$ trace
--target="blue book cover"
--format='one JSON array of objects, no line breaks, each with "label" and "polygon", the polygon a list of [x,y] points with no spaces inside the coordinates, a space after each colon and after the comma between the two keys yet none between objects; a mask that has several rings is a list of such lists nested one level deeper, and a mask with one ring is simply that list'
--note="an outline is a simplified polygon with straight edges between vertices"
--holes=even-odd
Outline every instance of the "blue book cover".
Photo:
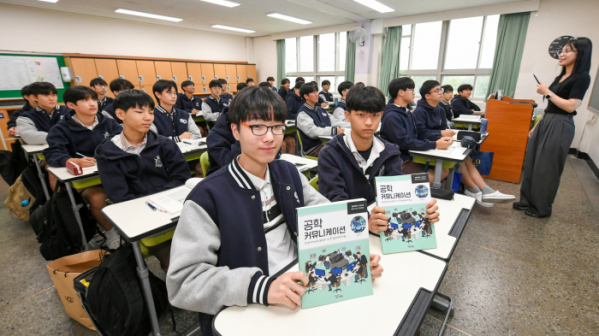
[{"label": "blue book cover", "polygon": [[425,218],[426,212],[426,205],[431,201],[429,180],[427,172],[416,174],[393,176],[380,176],[375,177],[377,198],[377,205],[385,209],[386,214],[389,218],[386,230],[380,233],[383,254],[437,248],[435,231],[433,225]]},{"label": "blue book cover", "polygon": [[309,308],[365,296],[373,294],[372,283],[370,275],[370,258],[367,203],[363,198],[353,200],[330,203],[321,205],[304,207],[297,210],[299,231],[298,240],[298,251],[299,267],[308,277],[309,283],[305,284],[306,292],[302,297],[302,308]]}]

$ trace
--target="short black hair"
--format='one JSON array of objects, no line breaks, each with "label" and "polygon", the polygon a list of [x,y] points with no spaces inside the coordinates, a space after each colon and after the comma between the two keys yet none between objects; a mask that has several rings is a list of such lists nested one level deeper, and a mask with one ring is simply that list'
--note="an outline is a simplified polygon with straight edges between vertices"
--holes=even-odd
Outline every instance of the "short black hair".
[{"label": "short black hair", "polygon": [[318,90],[315,84],[313,83],[305,83],[301,86],[300,91],[300,97],[305,101],[304,96],[311,93],[316,91],[317,92]]},{"label": "short black hair", "polygon": [[343,91],[351,89],[354,85],[351,81],[344,81],[338,85],[338,93],[341,95],[343,95]]},{"label": "short black hair", "polygon": [[469,84],[463,84],[458,87],[458,93],[459,93],[465,90],[473,90],[473,86]]},{"label": "short black hair", "polygon": [[70,102],[76,105],[78,101],[89,98],[97,99],[97,95],[95,91],[89,87],[77,85],[71,86],[64,91],[63,96],[63,100],[65,104]]},{"label": "short black hair", "polygon": [[182,89],[190,85],[194,85],[195,87],[195,83],[194,82],[190,80],[186,80],[181,83],[181,89],[184,90]]},{"label": "short black hair", "polygon": [[94,87],[96,85],[108,85],[106,81],[102,78],[98,77],[93,79],[90,81],[90,87]]},{"label": "short black hair", "polygon": [[269,77],[268,76],[266,80],[267,82],[270,81],[275,81],[274,77],[270,76]]},{"label": "short black hair", "polygon": [[346,111],[361,111],[371,113],[379,113],[384,110],[386,103],[385,96],[378,88],[371,86],[364,87],[362,86],[357,86],[352,88],[347,95],[346,104]]},{"label": "short black hair", "polygon": [[148,94],[142,91],[138,90],[126,90],[121,92],[117,95],[113,101],[113,106],[114,110],[121,109],[126,112],[131,108],[142,108],[147,106],[151,110],[153,110],[155,106],[154,101]]},{"label": "short black hair", "polygon": [[222,89],[222,83],[221,85],[220,81],[215,79],[216,80],[211,80],[209,84],[209,88],[217,87],[221,87]]},{"label": "short black hair", "polygon": [[222,84],[228,84],[226,79],[222,78],[219,78],[218,80],[221,84],[222,87]]},{"label": "short black hair", "polygon": [[30,84],[28,84],[23,87],[20,92],[22,97],[23,97],[31,95]]},{"label": "short black hair", "polygon": [[249,84],[249,82],[254,82],[254,79],[250,78],[249,77],[246,81],[246,84]]},{"label": "short black hair", "polygon": [[40,95],[57,94],[57,90],[55,86],[51,83],[47,82],[35,82],[30,85],[30,91],[32,95],[36,96]]},{"label": "short black hair", "polygon": [[453,92],[454,90],[452,86],[448,84],[446,85],[444,85],[440,88],[442,88],[444,93],[447,92]]},{"label": "short black hair", "polygon": [[171,90],[173,87],[177,93],[177,86],[175,82],[171,80],[159,80],[153,85],[152,92],[158,103],[159,99],[155,92],[157,92],[161,94],[166,90]]},{"label": "short black hair", "polygon": [[228,119],[231,124],[235,124],[239,126],[240,122],[246,122],[250,120],[260,120],[285,122],[287,115],[287,107],[285,103],[279,95],[269,88],[257,86],[248,87],[238,92],[237,96],[232,101],[229,107]]},{"label": "short black hair", "polygon": [[388,88],[388,92],[391,98],[395,99],[396,98],[399,91],[400,90],[406,91],[408,89],[415,89],[415,83],[411,78],[407,77],[402,77],[394,79],[389,83]]},{"label": "short black hair", "polygon": [[290,83],[290,80],[287,78],[285,78],[281,80],[281,85],[286,85],[284,84]]},{"label": "short black hair", "polygon": [[237,90],[238,92],[247,87],[249,86],[247,84],[242,82],[243,83],[238,83],[237,86]]},{"label": "short black hair", "polygon": [[119,78],[112,81],[111,82],[109,87],[110,87],[111,92],[120,92],[126,90],[130,90],[134,89],[134,86],[129,80]]},{"label": "short black hair", "polygon": [[301,87],[304,83],[305,82],[299,81],[301,82],[296,82],[294,86],[294,89],[300,89]]},{"label": "short black hair", "polygon": [[331,85],[330,81],[328,80],[323,80],[321,84],[321,86],[327,85]]},{"label": "short black hair", "polygon": [[434,80],[427,80],[422,84],[420,89],[419,92],[422,98],[425,99],[425,95],[432,93],[430,92],[434,87],[439,86],[440,86],[440,83],[438,81]]},{"label": "short black hair", "polygon": [[259,86],[264,87],[272,88],[272,85],[267,81],[259,83]]},{"label": "short black hair", "polygon": [[305,82],[305,79],[304,78],[300,76],[301,77],[296,77],[295,82],[296,83],[301,82],[299,81]]}]

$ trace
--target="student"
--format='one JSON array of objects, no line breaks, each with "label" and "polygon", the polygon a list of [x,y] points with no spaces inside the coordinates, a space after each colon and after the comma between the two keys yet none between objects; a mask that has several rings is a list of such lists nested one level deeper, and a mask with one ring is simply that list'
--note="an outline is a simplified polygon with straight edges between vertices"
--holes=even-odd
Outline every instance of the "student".
[{"label": "student", "polygon": [[171,138],[174,142],[179,142],[185,139],[198,139],[202,138],[202,134],[189,113],[183,110],[179,110],[174,107],[177,97],[176,83],[174,81],[160,80],[154,84],[152,89],[158,105],[154,111],[154,121],[153,125],[157,133],[163,136]]},{"label": "student", "polygon": [[454,126],[451,122],[454,116],[453,109],[451,105],[451,99],[453,98],[453,94],[454,88],[450,85],[445,85],[440,88],[443,90],[443,98],[439,105],[444,111],[448,122],[448,126]]},{"label": "student", "polygon": [[[434,80],[429,80],[424,82],[420,89],[420,93],[423,98],[418,103],[418,105],[413,114],[416,120],[417,127],[429,130],[429,132],[423,133],[420,136],[432,141],[435,141],[444,137],[450,137],[454,135],[454,131],[447,129],[445,115],[438,105],[443,99],[443,92],[441,88],[440,83]],[[491,188],[487,185],[470,158],[466,158],[461,167],[462,181],[466,187],[465,194],[476,199],[478,204],[485,207],[492,207],[495,203],[510,202],[514,200],[516,196],[504,194]]]},{"label": "student", "polygon": [[[350,132],[338,135],[328,142],[320,152],[318,163],[319,192],[332,202],[360,198],[365,198],[368,204],[374,203],[376,198],[375,181],[375,176],[391,176],[402,175],[402,162],[399,149],[394,145],[379,138],[375,134],[382,117],[385,106],[385,98],[383,93],[375,87],[353,87],[347,96],[347,107],[344,113],[351,126]],[[369,219],[369,230],[376,233],[385,230],[388,218],[383,208],[377,206],[373,210]],[[430,219],[435,223],[439,220],[434,198],[427,206]]]},{"label": "student", "polygon": [[[324,98],[319,94],[318,97],[318,105],[324,108],[328,108],[329,105],[328,102],[326,102]],[[316,81],[311,81],[310,83],[314,84],[315,87],[318,92],[318,85]]]},{"label": "student", "polygon": [[51,128],[61,120],[70,110],[67,106],[57,105],[57,90],[53,84],[48,82],[35,82],[30,85],[30,92],[38,106],[34,109],[22,113],[17,119],[16,123],[21,139],[26,143],[32,145],[37,145],[46,144],[46,137]]},{"label": "student", "polygon": [[98,112],[102,112],[106,106],[112,103],[113,99],[106,95],[108,87],[108,85],[104,79],[99,77],[91,80],[90,83],[90,88],[96,92],[98,99]]},{"label": "student", "polygon": [[270,76],[267,78],[267,82],[271,85],[271,87],[274,92],[278,92],[278,89],[274,86],[275,82],[275,81],[274,77]]},{"label": "student", "polygon": [[253,79],[252,78],[248,78],[246,81],[246,84],[251,87],[252,86],[256,85],[255,84]]},{"label": "student", "polygon": [[238,92],[249,86],[247,84],[242,82],[243,83],[238,83],[236,87],[237,87],[237,92],[235,94],[236,96]]},{"label": "student", "polygon": [[320,150],[324,147],[319,136],[324,136],[341,134],[345,131],[343,127],[333,126],[327,112],[317,105],[319,97],[317,87],[312,83],[306,83],[301,86],[300,91],[300,95],[305,103],[300,108],[298,112],[296,124],[302,144],[301,152],[306,155],[318,157]]},{"label": "student", "polygon": [[187,80],[181,83],[181,87],[182,93],[179,93],[177,99],[175,106],[178,110],[182,110],[187,112],[191,114],[195,114],[201,111],[202,99],[194,97],[195,89],[195,83],[189,80]]},{"label": "student", "polygon": [[[154,103],[151,97],[147,94],[138,90],[131,90],[120,93],[116,98],[113,103],[117,117],[123,121],[123,132],[104,140],[96,150],[95,156],[99,170],[99,174],[105,191],[111,201],[117,203],[137,198],[184,185],[185,181],[190,178],[190,171],[183,155],[175,142],[153,132],[148,132],[154,120]],[[158,258],[163,270],[167,270],[170,253],[170,238],[167,234],[165,241],[153,246],[148,246],[148,250]]]},{"label": "student", "polygon": [[287,118],[290,120],[295,120],[300,109],[303,104],[303,102],[300,96],[300,89],[304,82],[296,82],[293,90],[289,92],[285,101],[286,103],[288,113],[287,114]]},{"label": "student", "polygon": [[[296,208],[329,202],[310,186],[306,177],[302,175],[292,163],[274,159],[283,140],[286,116],[286,107],[276,93],[266,88],[255,87],[245,89],[237,96],[230,107],[229,118],[234,136],[240,142],[242,153],[229,164],[203,180],[190,193],[185,202],[173,240],[170,266],[166,279],[170,303],[180,308],[200,312],[201,335],[212,336],[212,322],[215,314],[225,306],[246,306],[252,303],[287,306],[293,310],[301,306],[301,296],[305,291],[304,284],[310,283],[303,271],[285,273],[277,278],[272,277],[297,258],[297,248],[294,236],[297,232]],[[382,268],[379,264],[380,256],[371,254],[371,272],[373,280],[381,276]]]},{"label": "student", "polygon": [[[119,79],[112,80],[110,84],[110,89],[116,97],[122,91],[134,89],[134,85],[130,81],[123,79]],[[100,110],[103,114],[107,114],[119,123],[123,123],[116,115],[112,104],[110,104],[103,109],[104,110]]]},{"label": "student", "polygon": [[[411,174],[424,172],[424,165],[413,162],[409,150],[417,150],[447,149],[454,140],[450,137],[443,137],[436,141],[428,140],[424,135],[429,131],[424,128],[416,124],[415,118],[408,108],[409,104],[413,103],[415,83],[410,77],[403,77],[392,80],[389,84],[388,91],[393,101],[387,104],[381,121],[382,125],[380,134],[381,138],[399,146],[401,153],[401,157],[403,161],[402,170],[404,174]],[[429,169],[428,173],[430,183],[434,182],[434,169]],[[448,175],[449,170],[443,167],[442,176],[443,180]]]},{"label": "student", "polygon": [[223,111],[225,107],[225,101],[221,98],[222,84],[217,80],[212,80],[209,84],[211,95],[203,101],[202,106],[202,113],[205,120],[210,127],[213,127],[215,122]]},{"label": "student", "polygon": [[454,113],[454,117],[458,117],[463,114],[484,114],[484,111],[481,111],[480,107],[469,100],[469,99],[472,94],[473,87],[469,84],[463,84],[458,87],[458,94],[454,96],[451,105]]},{"label": "student", "polygon": [[300,76],[301,77],[296,77],[295,82],[296,83],[301,82],[305,82],[305,79],[304,78]]},{"label": "student", "polygon": [[338,282],[338,276],[332,273],[332,271],[329,271],[329,277],[325,279],[327,280],[325,281],[329,282],[329,286],[328,284],[329,291],[332,291],[332,286],[336,287]]},{"label": "student", "polygon": [[285,102],[286,100],[286,98],[289,92],[290,86],[290,82],[288,78],[284,78],[281,82],[281,86],[278,91],[278,93]]},{"label": "student", "polygon": [[[63,93],[63,100],[72,111],[64,116],[48,133],[47,140],[49,147],[43,151],[45,157],[48,164],[53,167],[65,167],[68,161],[84,168],[94,166],[96,162],[94,155],[96,148],[104,139],[122,131],[122,127],[113,119],[98,113],[98,102],[96,92],[89,87],[81,86],[71,86]],[[94,186],[78,191],[84,199],[90,203],[90,210],[95,219],[105,232],[106,238],[106,248],[111,249],[117,249],[120,245],[120,237],[109,222],[103,215],[101,211],[106,205],[106,194],[101,186]]]},{"label": "student", "polygon": [[272,85],[268,82],[267,81],[259,83],[260,88],[261,87],[265,87],[271,89],[272,89]]},{"label": "student", "polygon": [[321,82],[322,89],[323,90],[319,92],[319,95],[324,101],[329,103],[329,104],[334,102],[333,95],[333,94],[329,92],[331,84],[329,80],[325,80]]},{"label": "student", "polygon": [[34,109],[38,106],[33,95],[31,94],[30,85],[25,85],[21,90],[21,95],[26,101],[25,105],[22,108],[15,111],[10,115],[10,119],[7,123],[8,135],[11,136],[17,136],[17,131],[16,122],[18,117],[23,113]]},{"label": "student", "polygon": [[218,79],[218,80],[221,84],[222,89],[221,98],[223,100],[223,104],[224,106],[228,106],[233,98],[233,94],[232,96],[227,90],[228,86],[228,84],[226,80],[221,78],[222,79]]},{"label": "student", "polygon": [[330,116],[332,122],[337,123],[344,128],[348,128],[350,127],[349,123],[346,119],[345,115],[346,105],[346,97],[350,89],[354,86],[352,82],[348,81],[343,81],[345,82],[340,83],[338,87],[338,91],[341,96],[333,112]]}]

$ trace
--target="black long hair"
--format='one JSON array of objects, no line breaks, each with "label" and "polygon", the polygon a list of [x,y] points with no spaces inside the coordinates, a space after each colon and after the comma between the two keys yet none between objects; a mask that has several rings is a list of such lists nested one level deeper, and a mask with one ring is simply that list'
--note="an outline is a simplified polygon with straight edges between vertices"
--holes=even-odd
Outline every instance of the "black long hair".
[{"label": "black long hair", "polygon": [[[590,72],[591,65],[592,49],[592,44],[591,40],[585,37],[579,37],[570,40],[565,46],[569,46],[573,50],[577,50],[577,57],[573,69],[572,73],[570,77],[572,78],[579,73]],[[559,78],[561,78],[565,75],[567,67],[563,66]]]}]

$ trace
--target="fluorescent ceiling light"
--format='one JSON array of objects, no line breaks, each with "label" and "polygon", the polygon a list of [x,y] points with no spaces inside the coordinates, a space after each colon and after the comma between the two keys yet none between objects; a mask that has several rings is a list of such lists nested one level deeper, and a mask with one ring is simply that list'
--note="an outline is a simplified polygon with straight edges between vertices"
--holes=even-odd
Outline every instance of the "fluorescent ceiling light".
[{"label": "fluorescent ceiling light", "polygon": [[383,13],[394,12],[395,10],[375,0],[354,0],[354,1],[363,5],[371,8],[381,13]]},{"label": "fluorescent ceiling light", "polygon": [[224,0],[203,0],[201,1],[206,2],[218,5],[229,7],[235,7],[240,5],[240,4],[235,2]]},{"label": "fluorescent ceiling light", "polygon": [[60,0],[37,0],[39,1],[52,3],[56,3]]},{"label": "fluorescent ceiling light", "polygon": [[267,14],[267,16],[275,18],[292,22],[302,24],[304,25],[314,23],[311,21],[309,21],[297,18],[282,14],[277,13],[273,13],[271,14]]},{"label": "fluorescent ceiling light", "polygon": [[246,33],[255,33],[255,31],[246,29],[239,28],[227,26],[221,25],[213,25],[210,27],[221,29],[236,31]]},{"label": "fluorescent ceiling light", "polygon": [[130,15],[144,17],[162,20],[175,22],[179,22],[183,20],[184,19],[154,14],[135,11],[124,9],[118,9],[114,11],[117,13]]}]

